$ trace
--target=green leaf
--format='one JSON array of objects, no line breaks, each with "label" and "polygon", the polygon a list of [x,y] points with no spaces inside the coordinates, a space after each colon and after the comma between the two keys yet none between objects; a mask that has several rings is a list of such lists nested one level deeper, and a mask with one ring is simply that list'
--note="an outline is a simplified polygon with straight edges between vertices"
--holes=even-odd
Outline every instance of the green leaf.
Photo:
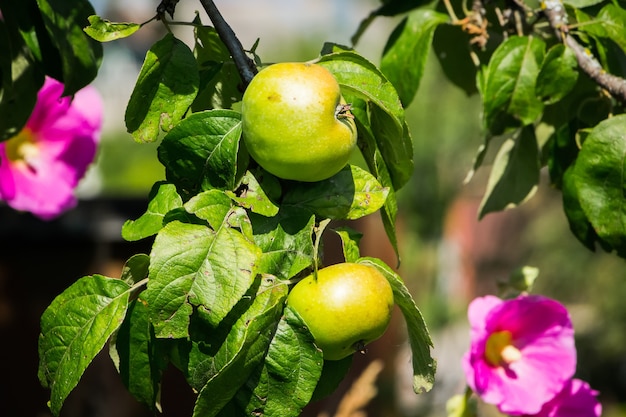
[{"label": "green leaf", "polygon": [[95,15],[93,15],[88,17],[89,25],[83,29],[90,37],[100,42],[107,42],[128,37],[141,28],[141,25],[136,23],[122,22],[112,22]]},{"label": "green leaf", "polygon": [[290,307],[286,307],[268,351],[265,361],[263,373],[266,377],[266,384],[263,391],[266,396],[265,404],[263,409],[264,415],[273,416],[297,417],[310,400],[321,375],[324,361],[322,351],[314,345],[313,338],[303,322]]},{"label": "green leaf", "polygon": [[364,125],[361,120],[368,120],[367,111],[361,100],[357,103],[355,102],[352,109],[359,132],[360,147],[361,151],[371,173],[377,178],[381,185],[389,189],[389,193],[381,209],[381,217],[384,228],[398,259],[400,259],[395,228],[395,222],[398,210],[395,190],[393,186],[389,170],[377,144],[369,125]]},{"label": "green leaf", "polygon": [[263,251],[259,265],[259,272],[274,275],[282,279],[290,279],[298,273],[312,265],[314,250],[312,235],[315,225],[315,216],[306,210],[284,207],[276,216],[269,218],[260,215],[250,214],[255,242]]},{"label": "green leaf", "polygon": [[196,26],[194,29],[195,37],[194,52],[197,58],[200,72],[200,91],[192,107],[195,112],[208,109],[231,108],[233,104],[241,100],[243,94],[241,87],[241,78],[228,50],[213,27],[207,26]]},{"label": "green leaf", "polygon": [[140,293],[139,298],[133,300],[130,304],[126,318],[115,336],[115,342],[111,347],[111,355],[118,370],[122,381],[130,393],[140,402],[146,405],[152,410],[160,410],[159,397],[161,379],[167,364],[165,357],[166,352],[154,337],[148,314],[148,308]]},{"label": "green leaf", "polygon": [[190,368],[192,381],[205,380],[197,398],[193,415],[205,417],[214,416],[225,406],[249,378],[250,374],[262,364],[282,313],[288,289],[286,285],[278,282],[273,278],[264,278],[251,305],[237,320],[232,326],[225,339],[213,355],[210,345],[195,345],[195,351],[191,354]]},{"label": "green leaf", "polygon": [[536,87],[536,95],[546,104],[552,104],[558,102],[568,94],[575,87],[578,77],[578,65],[576,57],[573,51],[569,48],[562,44],[557,44],[548,51],[544,60],[537,78]]},{"label": "green leaf", "polygon": [[28,120],[37,100],[37,93],[44,81],[44,76],[36,64],[33,53],[20,34],[16,19],[0,20],[0,47],[3,52],[0,55],[0,74],[1,78],[0,97],[0,142],[9,139],[20,132]]},{"label": "green leaf", "polygon": [[169,131],[184,117],[198,92],[199,78],[198,71],[194,55],[184,42],[176,38],[172,34],[168,34],[153,45],[147,53],[126,109],[125,118],[127,130],[137,142],[153,142],[157,140],[160,130]]},{"label": "green leaf", "polygon": [[212,325],[217,325],[247,291],[256,276],[256,265],[260,255],[260,250],[240,233],[225,224],[215,231],[202,225],[188,224],[174,221],[167,224],[157,235],[151,252],[150,279],[146,293],[146,299],[150,307],[150,315],[157,337],[166,338],[184,338],[188,336],[189,317],[195,307],[204,313]]},{"label": "green leaf", "polygon": [[393,290],[395,304],[399,307],[406,321],[409,340],[412,353],[413,379],[413,388],[416,393],[421,393],[432,389],[434,382],[436,367],[436,361],[432,358],[430,350],[433,346],[432,341],[424,320],[410,293],[399,276],[390,268],[380,260],[375,258],[364,257],[357,262],[377,268],[387,278],[391,285]]},{"label": "green leaf", "polygon": [[153,185],[149,195],[149,201],[147,211],[135,220],[127,220],[122,227],[122,237],[128,241],[136,241],[156,234],[163,226],[165,215],[174,209],[182,206],[182,198],[177,194],[175,185],[160,181]]},{"label": "green leaf", "polygon": [[539,152],[533,126],[528,126],[515,132],[514,136],[505,140],[496,156],[489,178],[486,191],[479,209],[479,219],[489,213],[517,206],[531,197],[536,190],[539,180],[540,163],[539,158]]},{"label": "green leaf", "polygon": [[348,103],[354,104],[356,100],[361,100],[367,112],[358,117],[368,116],[359,121],[362,125],[370,127],[378,149],[386,165],[395,189],[400,189],[409,179],[413,171],[413,160],[412,141],[406,124],[404,111],[397,92],[393,86],[376,66],[361,56],[351,51],[340,50],[321,57],[318,63],[328,69],[337,79],[341,87],[343,95]]},{"label": "green leaf", "polygon": [[434,54],[448,80],[463,90],[469,96],[477,93],[476,78],[477,71],[476,66],[470,55],[469,36],[460,25],[448,24],[442,24],[437,26],[433,38],[432,43]]},{"label": "green leaf", "polygon": [[125,281],[129,285],[134,285],[148,277],[149,265],[150,259],[148,255],[139,253],[132,256],[128,259],[124,265],[121,275],[120,279]]},{"label": "green leaf", "polygon": [[97,354],[101,351],[111,335],[122,323],[128,307],[130,288],[126,282],[98,275],[82,277],[53,300],[41,317],[41,332],[39,336],[39,366],[38,375],[42,385],[51,389],[50,406],[53,415],[58,416],[64,401],[77,384],[88,366]]},{"label": "green leaf", "polygon": [[87,25],[89,16],[94,15],[94,9],[88,0],[76,0],[69,2],[65,0],[36,0],[52,44],[57,48],[61,58],[64,89],[64,95],[72,95],[93,81],[97,74],[102,58],[103,53],[102,44],[92,39],[83,31],[83,27]]},{"label": "green leaf", "polygon": [[617,251],[620,256],[626,257],[626,200],[624,196],[626,147],[624,140],[624,132],[626,128],[626,115],[618,115],[602,122],[594,128],[584,142],[575,164],[573,175],[580,206],[600,239]]},{"label": "green leaf", "polygon": [[603,29],[611,40],[618,44],[622,50],[626,52],[626,35],[624,28],[626,25],[626,10],[614,4],[608,4],[602,8],[596,17]]},{"label": "green leaf", "polygon": [[[267,217],[274,217],[278,212],[280,207],[273,201],[270,195],[276,194],[277,189],[279,193],[280,184],[271,176],[265,175],[259,171],[254,172],[247,171],[242,179],[236,192],[226,191],[227,195],[238,204],[254,213],[260,214]],[[255,177],[260,174],[261,184]],[[268,188],[267,192],[264,188]]]},{"label": "green leaf", "polygon": [[513,117],[523,125],[531,124],[538,118],[543,109],[543,104],[537,97],[535,91],[537,78],[544,55],[545,43],[540,38],[513,36],[501,43],[492,56],[485,73],[481,90],[483,97],[484,124],[493,134],[500,134],[513,123],[503,120],[503,116]]},{"label": "green leaf", "polygon": [[563,3],[570,5],[576,8],[582,8],[592,6],[600,3],[605,0],[563,0]]},{"label": "green leaf", "polygon": [[370,173],[354,165],[349,165],[331,178],[311,184],[296,184],[284,195],[283,204],[304,208],[320,216],[336,220],[343,219],[357,219],[375,212],[383,206],[388,194],[388,188],[383,187]]},{"label": "green leaf", "polygon": [[231,211],[232,205],[230,198],[222,191],[213,189],[202,192],[191,198],[184,206],[186,211],[197,216],[199,218],[207,221],[214,230],[218,229],[222,223],[224,223],[227,214]]},{"label": "green leaf", "polygon": [[241,133],[240,113],[228,110],[212,110],[192,114],[177,125],[165,136],[158,148],[158,157],[166,169],[166,177],[177,186],[181,193],[188,195],[193,195],[200,191],[213,188],[224,189],[234,189],[238,171],[237,164]]},{"label": "green leaf", "polygon": [[424,72],[427,57],[429,54],[434,32],[437,26],[448,21],[449,16],[426,9],[419,9],[414,11],[402,20],[390,36],[384,50],[380,66],[381,70],[387,78],[395,87],[400,97],[402,104],[406,107],[411,103],[417,91]]},{"label": "green leaf", "polygon": [[574,236],[587,248],[593,252],[596,248],[596,241],[599,240],[598,236],[582,208],[580,202],[578,190],[575,181],[575,169],[573,165],[564,172],[562,183],[562,190],[563,209],[568,221],[569,227]]},{"label": "green leaf", "polygon": [[359,243],[363,235],[362,233],[352,229],[348,227],[339,227],[332,230],[339,235],[341,240],[343,253],[345,262],[356,262],[360,258],[360,254]]}]

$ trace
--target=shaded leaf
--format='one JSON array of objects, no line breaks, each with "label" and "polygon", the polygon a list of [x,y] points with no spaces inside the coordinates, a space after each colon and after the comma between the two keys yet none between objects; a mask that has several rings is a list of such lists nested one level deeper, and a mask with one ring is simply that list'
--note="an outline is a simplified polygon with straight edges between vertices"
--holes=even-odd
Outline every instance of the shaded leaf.
[{"label": "shaded leaf", "polygon": [[205,383],[201,388],[194,409],[194,416],[208,417],[217,415],[220,411],[246,382],[253,371],[262,364],[282,313],[284,304],[287,294],[287,286],[278,282],[272,278],[266,278],[260,286],[255,298],[250,306],[233,325],[226,338],[213,355],[208,350],[203,354],[200,346],[197,358],[201,361],[190,364],[191,371],[198,374],[194,379],[206,379]]},{"label": "shaded leaf", "polygon": [[124,265],[121,275],[120,279],[124,281],[131,286],[143,280],[148,277],[149,264],[150,260],[149,255],[139,253],[132,256],[128,259]]},{"label": "shaded leaf", "polygon": [[315,215],[305,210],[294,208],[283,208],[276,216],[269,218],[260,215],[250,214],[255,242],[263,251],[259,265],[259,272],[274,275],[282,279],[290,279],[298,273],[312,265],[314,253],[313,240],[312,236],[315,225]]},{"label": "shaded leaf", "polygon": [[528,126],[516,132],[514,136],[505,140],[496,156],[489,178],[486,191],[479,208],[479,219],[491,212],[502,210],[519,205],[533,195],[538,185],[540,165],[539,158],[539,152],[533,126]]},{"label": "shaded leaf", "polygon": [[329,179],[310,184],[297,183],[286,193],[283,199],[283,205],[302,207],[322,217],[333,219],[356,219],[374,213],[382,207],[388,195],[388,188],[383,187],[370,173],[354,165],[348,165]]},{"label": "shaded leaf", "polygon": [[89,16],[95,15],[94,9],[88,0],[77,0],[69,2],[65,0],[37,0],[44,24],[49,34],[49,38],[60,54],[63,74],[64,95],[73,95],[79,90],[91,83],[96,76],[102,59],[103,53],[102,45],[88,36],[82,29],[87,25]]},{"label": "shaded leaf", "polygon": [[430,51],[434,32],[439,25],[449,20],[449,16],[427,9],[418,9],[404,18],[391,34],[385,47],[381,61],[380,68],[387,78],[395,87],[405,108],[411,103],[417,91],[424,72],[427,57]]},{"label": "shaded leaf", "polygon": [[342,92],[348,103],[353,103],[357,100],[362,100],[367,111],[368,118],[360,120],[361,124],[371,127],[372,133],[382,157],[389,171],[392,182],[396,190],[402,187],[408,180],[413,172],[412,141],[406,126],[404,111],[395,88],[373,64],[354,52],[345,50],[336,51],[322,56],[318,63],[328,69],[337,79],[341,87]]},{"label": "shaded leaf", "polygon": [[337,233],[341,239],[343,253],[345,262],[356,262],[360,258],[360,254],[359,243],[363,235],[362,233],[352,229],[348,227],[340,227],[333,229],[336,234]]},{"label": "shaded leaf", "polygon": [[76,386],[89,364],[102,349],[109,338],[121,325],[128,307],[130,288],[126,282],[98,275],[82,277],[53,300],[41,317],[41,332],[39,336],[39,379],[43,386],[51,388],[50,399],[50,408],[54,416],[58,416],[65,399]]},{"label": "shaded leaf", "polygon": [[163,348],[154,337],[148,314],[148,308],[141,296],[130,303],[126,318],[115,336],[115,342],[111,347],[111,355],[117,368],[123,383],[130,393],[140,402],[146,405],[153,411],[161,409],[159,403],[161,379],[167,364],[165,352]]},{"label": "shaded leaf", "polygon": [[126,109],[125,118],[127,130],[137,142],[155,142],[161,130],[166,132],[172,129],[185,115],[198,92],[199,78],[195,57],[189,48],[180,40],[176,38],[170,33],[153,45],[147,53]]},{"label": "shaded leaf", "polygon": [[458,25],[446,24],[439,24],[434,32],[432,43],[433,50],[443,72],[450,81],[464,91],[468,96],[477,93],[476,80],[477,69],[470,55],[469,35]]},{"label": "shaded leaf", "polygon": [[135,220],[127,220],[122,227],[122,237],[128,241],[136,241],[156,234],[163,226],[165,215],[174,209],[182,206],[182,200],[176,191],[176,187],[172,184],[164,182],[158,182],[153,185],[149,195],[149,201],[147,211]]},{"label": "shaded leaf", "polygon": [[303,322],[290,307],[286,307],[273,339],[271,343],[265,360],[263,373],[266,377],[266,385],[263,389],[266,394],[266,399],[263,411],[265,415],[272,416],[298,417],[305,406],[310,400],[321,375],[324,361],[322,351],[314,345],[312,336]]},{"label": "shaded leaf", "polygon": [[384,228],[398,259],[400,259],[395,228],[395,223],[397,212],[397,204],[396,195],[388,168],[374,137],[369,125],[361,123],[361,120],[368,120],[367,111],[363,104],[365,103],[361,101],[354,103],[352,111],[355,115],[355,119],[359,132],[359,138],[361,151],[371,173],[377,178],[381,185],[388,188],[389,193],[381,209],[381,217]]},{"label": "shaded leaf", "polygon": [[195,35],[194,52],[198,63],[200,74],[200,88],[199,93],[192,107],[195,112],[208,109],[229,109],[235,103],[241,100],[242,96],[241,81],[239,73],[232,59],[228,50],[213,27],[207,26],[195,26],[194,31]]},{"label": "shaded leaf", "polygon": [[578,77],[578,65],[576,57],[573,51],[561,43],[551,48],[546,55],[537,78],[536,89],[537,96],[546,104],[552,104],[558,102],[570,92],[576,84]]},{"label": "shaded leaf", "polygon": [[0,141],[6,140],[18,134],[22,129],[30,116],[37,99],[37,93],[44,81],[44,73],[37,68],[32,52],[21,35],[15,19],[9,20],[0,20],[0,45],[2,52],[0,56],[0,73],[1,77],[0,98]]},{"label": "shaded leaf", "polygon": [[107,42],[127,37],[131,35],[141,28],[141,25],[136,23],[122,22],[112,22],[95,15],[93,15],[88,17],[89,25],[83,29],[90,37],[100,42]]},{"label": "shaded leaf", "polygon": [[399,307],[406,321],[409,340],[412,353],[413,379],[413,388],[416,393],[421,393],[432,390],[436,371],[436,362],[431,355],[432,341],[424,320],[410,293],[399,276],[390,268],[380,260],[375,258],[365,257],[359,260],[358,263],[365,264],[376,268],[385,276],[392,286],[395,304]]},{"label": "shaded leaf", "polygon": [[624,140],[624,132],[626,128],[626,115],[618,115],[602,122],[594,128],[584,142],[574,166],[574,182],[580,206],[585,215],[600,239],[618,252],[619,256],[626,257],[626,252],[626,200],[624,196],[625,174],[626,144]]}]

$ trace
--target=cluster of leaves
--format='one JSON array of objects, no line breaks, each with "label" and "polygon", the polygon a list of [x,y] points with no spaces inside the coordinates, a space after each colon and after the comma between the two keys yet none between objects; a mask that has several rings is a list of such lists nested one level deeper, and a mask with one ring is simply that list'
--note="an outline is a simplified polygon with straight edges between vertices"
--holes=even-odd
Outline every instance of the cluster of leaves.
[{"label": "cluster of leaves", "polygon": [[[331,393],[349,369],[351,357],[340,361],[325,361],[303,322],[285,303],[291,285],[323,263],[321,236],[325,231],[340,235],[345,261],[363,263],[379,269],[391,283],[396,304],[404,315],[413,354],[414,388],[417,393],[432,388],[436,366],[430,354],[432,343],[422,316],[400,277],[379,259],[360,257],[359,246],[360,234],[348,228],[331,229],[330,220],[357,219],[381,210],[388,235],[397,251],[395,234],[396,190],[406,184],[413,170],[411,140],[397,92],[379,69],[353,50],[328,43],[317,61],[336,76],[346,99],[351,103],[358,127],[360,148],[368,169],[350,164],[332,178],[312,184],[281,180],[264,171],[249,158],[242,141],[241,115],[234,107],[241,98],[240,78],[228,51],[216,30],[194,19],[195,44],[192,49],[169,32],[149,49],[126,110],[125,125],[137,142],[160,141],[157,156],[166,169],[166,180],[154,184],[145,214],[124,224],[121,235],[127,240],[155,239],[150,253],[129,258],[120,280],[99,275],[82,277],[54,300],[42,316],[39,344],[41,383],[51,388],[51,411],[56,415],[95,355],[107,346],[125,385],[138,400],[159,411],[160,380],[168,364],[180,370],[197,396],[193,414],[202,417],[244,415],[297,416],[307,403]],[[140,25],[112,23],[94,16],[86,32],[102,42],[132,34]]]},{"label": "cluster of leaves", "polygon": [[26,123],[34,107],[39,89],[43,84],[45,75],[63,82],[65,87],[64,95],[72,95],[95,79],[102,57],[102,45],[87,35],[83,30],[87,17],[94,14],[94,9],[87,0],[76,0],[69,2],[62,0],[27,0],[18,2],[10,0],[1,0],[0,6],[0,95],[0,141],[6,140],[17,134]]},{"label": "cluster of leaves", "polygon": [[[623,160],[626,150],[623,137],[626,126],[624,111],[624,94],[611,95],[611,87],[624,91],[626,71],[626,9],[621,2],[594,0],[515,1],[471,2],[456,0],[436,2],[387,0],[365,20],[355,36],[355,42],[375,17],[408,13],[391,36],[382,57],[381,70],[396,87],[404,105],[409,106],[418,88],[427,56],[432,49],[446,78],[470,95],[479,94],[482,100],[482,118],[485,137],[467,181],[484,164],[488,155],[493,155],[488,182],[478,214],[481,218],[489,213],[517,206],[531,197],[539,184],[542,168],[547,168],[551,185],[562,191],[564,209],[574,235],[592,251],[598,246],[626,257],[626,241]],[[614,86],[607,87],[596,79],[612,73]]]}]

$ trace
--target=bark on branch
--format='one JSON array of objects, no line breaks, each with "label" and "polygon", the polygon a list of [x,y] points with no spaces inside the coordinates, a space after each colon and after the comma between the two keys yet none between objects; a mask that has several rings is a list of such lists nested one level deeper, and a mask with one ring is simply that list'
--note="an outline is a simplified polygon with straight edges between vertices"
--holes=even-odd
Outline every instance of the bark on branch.
[{"label": "bark on branch", "polygon": [[220,38],[228,49],[238,70],[241,79],[245,88],[250,82],[257,72],[257,68],[252,59],[248,57],[241,43],[230,26],[223,17],[212,0],[199,0],[212,22]]}]

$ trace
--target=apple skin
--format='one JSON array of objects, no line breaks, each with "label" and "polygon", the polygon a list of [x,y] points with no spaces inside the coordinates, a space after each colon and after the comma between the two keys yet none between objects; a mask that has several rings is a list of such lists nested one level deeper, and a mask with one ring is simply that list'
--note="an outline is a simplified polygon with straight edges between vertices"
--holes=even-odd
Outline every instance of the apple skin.
[{"label": "apple skin", "polygon": [[381,337],[387,328],[391,319],[394,303],[393,291],[387,279],[374,267],[355,263],[340,263],[318,270],[316,280],[313,274],[305,277],[293,287],[287,299],[287,304],[299,314],[313,336],[316,344],[323,352],[324,360],[340,360],[364,348],[366,344]]},{"label": "apple skin", "polygon": [[357,138],[356,126],[350,114],[338,116],[338,106],[345,103],[341,95],[339,84],[330,71],[320,65],[309,63],[287,63],[274,64],[262,69],[252,80],[244,92],[241,109],[243,136],[244,142],[251,156],[261,167],[280,178],[308,182],[320,181],[328,178],[340,171],[346,165],[356,146]]}]

